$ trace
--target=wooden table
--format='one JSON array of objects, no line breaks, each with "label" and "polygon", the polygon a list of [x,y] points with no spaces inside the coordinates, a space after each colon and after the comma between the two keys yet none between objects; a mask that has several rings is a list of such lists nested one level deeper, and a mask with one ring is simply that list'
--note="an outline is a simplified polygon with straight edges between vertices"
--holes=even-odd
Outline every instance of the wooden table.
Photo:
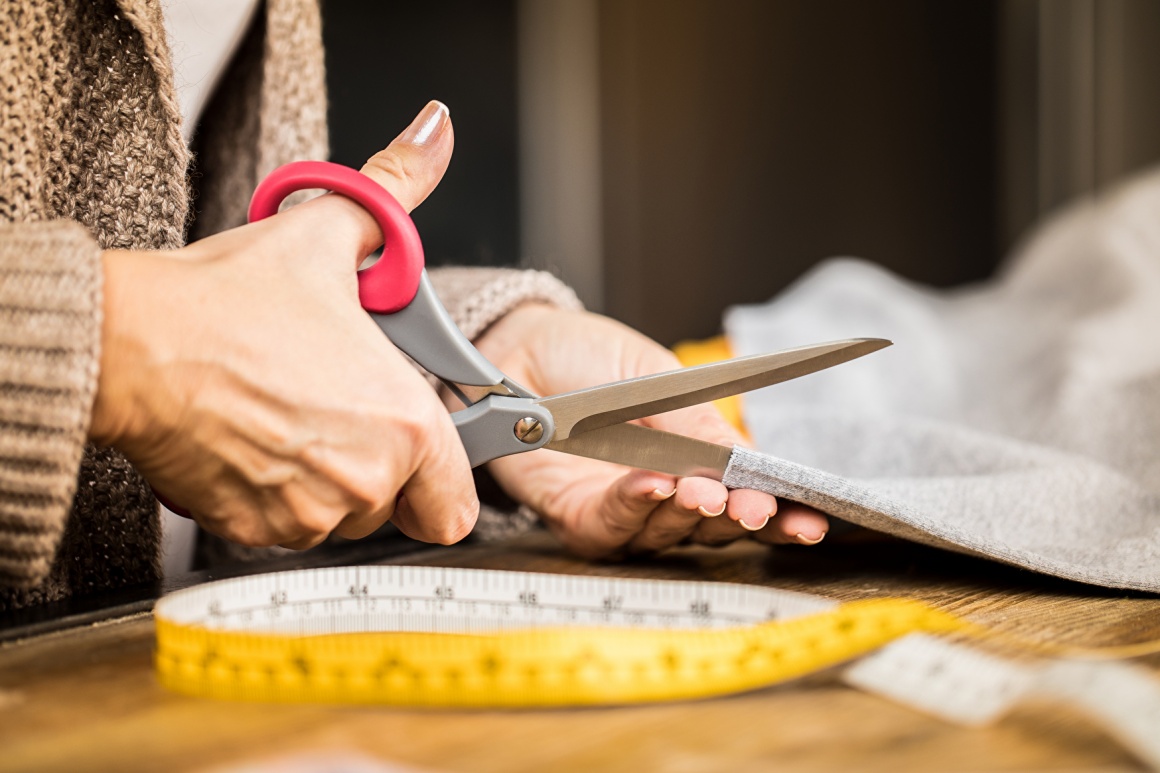
[{"label": "wooden table", "polygon": [[[152,623],[147,615],[46,635],[0,647],[0,771],[172,771],[229,769],[242,762],[287,763],[311,752],[326,756],[355,754],[421,769],[452,771],[761,771],[1102,770],[1139,770],[1138,763],[1083,719],[1055,706],[1028,707],[983,730],[955,727],[842,685],[833,672],[727,699],[628,708],[494,712],[435,711],[216,703],[167,693],[156,684],[151,671]],[[746,543],[721,550],[692,548],[653,560],[617,565],[591,565],[566,556],[545,534],[532,534],[504,544],[427,550],[405,557],[408,563],[681,579],[706,578],[771,585],[845,599],[901,594],[926,600],[1022,635],[1093,646],[1160,638],[1160,597],[1090,588],[900,542],[872,541],[773,550]],[[1140,661],[1160,672],[1160,658]]]}]

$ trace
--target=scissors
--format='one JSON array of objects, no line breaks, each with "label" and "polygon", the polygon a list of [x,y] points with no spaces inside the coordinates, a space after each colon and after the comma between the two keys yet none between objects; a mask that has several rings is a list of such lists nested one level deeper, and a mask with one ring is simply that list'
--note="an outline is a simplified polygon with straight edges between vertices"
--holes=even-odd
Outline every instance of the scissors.
[{"label": "scissors", "polygon": [[790,380],[846,362],[891,345],[883,339],[855,339],[812,345],[630,379],[557,395],[537,396],[513,381],[484,357],[458,329],[436,294],[425,270],[423,247],[414,223],[400,204],[380,185],[354,169],[328,162],[300,161],[277,168],[256,187],[248,213],[251,223],[276,214],[284,198],[300,190],[323,189],[349,197],[373,215],[383,234],[384,248],[378,262],[357,272],[360,303],[392,343],[446,385],[467,407],[450,415],[473,468],[501,457],[543,448],[679,476],[700,476],[723,479],[733,448],[637,425],[631,421]]}]

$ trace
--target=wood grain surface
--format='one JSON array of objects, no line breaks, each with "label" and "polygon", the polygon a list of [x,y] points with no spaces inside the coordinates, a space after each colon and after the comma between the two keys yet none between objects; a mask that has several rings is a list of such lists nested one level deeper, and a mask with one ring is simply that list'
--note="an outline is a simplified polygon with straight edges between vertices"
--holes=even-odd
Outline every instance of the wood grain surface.
[{"label": "wood grain surface", "polygon": [[[217,703],[170,694],[156,684],[151,668],[152,620],[145,616],[42,636],[0,647],[0,771],[180,771],[243,770],[321,770],[304,760],[333,760],[329,772],[368,769],[333,761],[359,759],[426,771],[735,771],[1108,771],[1141,770],[1139,763],[1081,717],[1052,705],[1027,706],[984,729],[959,728],[841,685],[834,671],[789,684],[724,699],[637,707],[573,710],[476,712]],[[1160,597],[1090,588],[905,543],[872,539],[772,551],[747,543],[720,550],[692,548],[661,557],[622,564],[589,564],[566,556],[546,534],[532,534],[504,544],[435,549],[408,556],[406,563],[676,579],[706,578],[795,589],[844,600],[892,595],[920,598],[1021,636],[1084,645],[1122,644],[1160,638]],[[1138,660],[1160,673],[1160,658]]]}]

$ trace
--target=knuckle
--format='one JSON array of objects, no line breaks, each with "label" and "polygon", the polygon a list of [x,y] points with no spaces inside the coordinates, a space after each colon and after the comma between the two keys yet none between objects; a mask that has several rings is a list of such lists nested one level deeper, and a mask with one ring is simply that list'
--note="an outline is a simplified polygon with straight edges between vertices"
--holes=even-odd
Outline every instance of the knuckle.
[{"label": "knuckle", "polygon": [[361,514],[376,513],[386,510],[392,505],[400,487],[388,459],[381,459],[380,463],[374,464],[353,479],[347,490],[355,506],[354,511]]},{"label": "knuckle", "polygon": [[473,529],[478,517],[479,507],[478,501],[474,499],[460,510],[457,516],[439,522],[433,529],[432,540],[438,544],[449,545],[457,543],[468,535]]},{"label": "knuckle", "polygon": [[[312,471],[315,485],[321,484],[326,492],[347,504],[349,510],[357,513],[372,512],[381,508],[393,494],[396,438],[391,434],[391,442],[381,443],[382,434],[372,429],[370,435],[374,439],[360,444],[360,450],[357,454],[348,452],[333,453],[318,446],[312,448],[313,456],[307,462]],[[295,519],[310,523],[323,516],[303,510],[294,514]],[[338,519],[330,521],[331,527],[347,514],[343,512]],[[332,512],[325,517],[333,517]]]},{"label": "knuckle", "polygon": [[279,543],[281,547],[297,551],[308,550],[324,542],[329,535],[309,535],[292,541]]},{"label": "knuckle", "polygon": [[[364,168],[364,173],[368,173],[372,178],[376,178],[380,175],[384,175],[404,183],[410,183],[415,177],[405,157],[391,149],[387,148],[380,151],[370,158]],[[375,179],[381,184],[381,180]]]},{"label": "knuckle", "polygon": [[626,487],[622,486],[617,486],[614,490],[613,506],[616,513],[633,513],[641,509],[642,507],[652,509],[656,504],[652,502],[642,503],[639,497]]},{"label": "knuckle", "polygon": [[432,404],[433,400],[420,399],[411,401],[404,412],[393,420],[394,432],[401,443],[395,446],[394,453],[404,452],[417,459],[422,458],[440,436],[439,432],[441,416],[436,412]]},{"label": "knuckle", "polygon": [[418,406],[411,419],[411,446],[414,450],[415,466],[424,465],[437,470],[448,477],[448,486],[454,490],[462,490],[470,483],[470,470],[466,453],[457,430],[443,407],[432,394],[431,399],[423,401],[423,405]]},{"label": "knuckle", "polygon": [[629,517],[621,513],[616,513],[605,516],[604,523],[605,531],[613,538],[622,541],[626,541],[640,533],[642,529],[641,523],[637,519]]},{"label": "knuckle", "polygon": [[247,547],[268,547],[278,543],[277,536],[264,521],[248,510],[238,508],[226,509],[213,509],[208,513],[197,512],[193,513],[194,520],[207,531],[233,543]]},{"label": "knuckle", "polygon": [[278,543],[279,537],[268,528],[261,524],[245,523],[230,523],[221,529],[217,530],[218,535],[234,543],[247,547],[269,547]]},{"label": "knuckle", "polygon": [[352,540],[362,539],[373,533],[378,527],[382,525],[382,521],[378,519],[356,519],[354,520],[346,520],[342,523],[338,525],[332,533],[345,539]]},{"label": "knuckle", "polygon": [[634,371],[641,374],[666,372],[679,369],[681,364],[678,358],[670,351],[650,340],[641,336],[646,345],[633,348],[635,359],[632,363]]},{"label": "knuckle", "polygon": [[743,534],[723,533],[694,534],[694,541],[698,544],[710,547],[721,547],[732,543],[744,536]]},{"label": "knuckle", "polygon": [[685,526],[673,523],[674,524],[662,524],[651,526],[648,530],[649,541],[652,543],[672,544],[684,538],[691,530],[690,526]]},{"label": "knuckle", "polygon": [[333,514],[324,509],[311,509],[300,511],[295,514],[293,534],[288,536],[295,540],[325,538],[333,529],[338,520]]},{"label": "knuckle", "polygon": [[732,426],[728,424],[714,405],[706,405],[698,417],[696,429],[698,436],[709,441],[722,445],[733,445],[742,441],[742,437],[735,430]]}]

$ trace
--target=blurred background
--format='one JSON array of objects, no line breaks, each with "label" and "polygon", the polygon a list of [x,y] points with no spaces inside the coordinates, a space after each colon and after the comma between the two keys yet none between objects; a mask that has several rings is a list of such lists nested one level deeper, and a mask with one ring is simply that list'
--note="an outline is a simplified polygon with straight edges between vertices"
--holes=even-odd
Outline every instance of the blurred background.
[{"label": "blurred background", "polygon": [[444,0],[438,3],[374,3],[328,0],[324,5],[334,160],[357,166],[394,136],[430,97],[448,103],[456,128],[456,156],[442,186],[414,215],[432,264],[521,265],[551,270],[575,286],[589,307],[622,319],[666,343],[716,334],[726,305],[767,300],[819,261],[834,255],[858,255],[925,284],[951,286],[987,278],[1035,220],[1075,196],[1096,195],[1119,177],[1160,160],[1160,3],[1155,0]]}]

